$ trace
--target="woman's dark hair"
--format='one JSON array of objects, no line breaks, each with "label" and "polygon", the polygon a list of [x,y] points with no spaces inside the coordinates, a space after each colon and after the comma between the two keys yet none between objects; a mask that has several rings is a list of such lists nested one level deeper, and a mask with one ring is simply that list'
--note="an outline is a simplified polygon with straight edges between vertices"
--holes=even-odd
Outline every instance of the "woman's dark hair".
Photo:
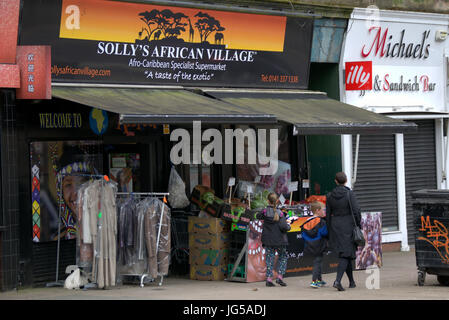
[{"label": "woman's dark hair", "polygon": [[343,172],[338,172],[337,174],[336,172],[335,180],[339,183],[337,184],[342,185],[346,183],[347,181],[347,177],[345,173]]}]

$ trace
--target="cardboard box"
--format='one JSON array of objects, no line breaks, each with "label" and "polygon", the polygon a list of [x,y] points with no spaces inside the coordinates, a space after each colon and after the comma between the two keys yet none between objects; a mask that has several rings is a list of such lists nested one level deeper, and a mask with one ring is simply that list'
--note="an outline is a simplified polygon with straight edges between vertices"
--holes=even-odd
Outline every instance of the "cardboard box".
[{"label": "cardboard box", "polygon": [[204,209],[207,213],[214,217],[219,218],[221,217],[222,209],[225,203],[214,200],[215,201],[211,204],[207,204]]},{"label": "cardboard box", "polygon": [[225,204],[222,209],[221,218],[228,221],[232,221],[233,223],[237,223],[241,224],[248,225],[251,220],[254,220],[254,216],[256,212],[256,210],[252,210],[244,209],[244,211],[239,213],[237,209],[227,204]]},{"label": "cardboard box", "polygon": [[218,266],[226,264],[229,262],[229,249],[216,249],[194,248],[189,248],[189,261],[190,265]]},{"label": "cardboard box", "polygon": [[195,265],[191,265],[190,268],[190,279],[194,280],[211,281],[218,281],[223,280],[226,278],[227,272],[227,265],[213,266]]},{"label": "cardboard box", "polygon": [[230,233],[219,233],[215,234],[203,233],[193,233],[189,234],[189,247],[192,248],[216,249],[224,249],[229,247],[230,241]]},{"label": "cardboard box", "polygon": [[188,219],[188,230],[189,234],[192,233],[213,234],[217,234],[230,231],[230,223],[219,218],[212,218],[208,217],[206,218],[202,218],[194,216],[190,216]]}]

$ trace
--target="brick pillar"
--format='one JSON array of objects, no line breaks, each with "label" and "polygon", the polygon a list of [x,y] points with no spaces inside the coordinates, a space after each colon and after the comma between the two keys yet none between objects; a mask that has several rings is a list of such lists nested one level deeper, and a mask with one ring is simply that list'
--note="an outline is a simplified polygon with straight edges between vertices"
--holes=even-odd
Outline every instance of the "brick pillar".
[{"label": "brick pillar", "polygon": [[3,291],[13,289],[17,287],[18,279],[18,271],[20,250],[19,243],[19,187],[17,161],[17,141],[16,126],[15,93],[14,89],[0,89],[0,173],[1,177],[0,186],[0,204],[1,208],[0,217],[0,226],[5,227],[0,231],[1,237],[1,247],[0,266],[1,278],[0,289]]}]

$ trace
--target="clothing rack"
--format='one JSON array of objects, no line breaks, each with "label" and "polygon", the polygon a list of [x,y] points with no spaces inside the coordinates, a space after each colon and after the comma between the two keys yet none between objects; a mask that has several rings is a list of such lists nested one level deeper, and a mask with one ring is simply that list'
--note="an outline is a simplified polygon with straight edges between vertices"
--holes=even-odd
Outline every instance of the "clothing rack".
[{"label": "clothing rack", "polygon": [[[164,198],[169,195],[169,193],[159,192],[116,192],[117,196],[130,196],[147,197]],[[161,216],[159,222],[159,224],[156,245],[156,250],[157,250],[159,249],[160,234],[161,232],[162,221],[164,214],[164,209],[165,207],[163,205]],[[140,287],[144,287],[144,279],[148,277],[148,273],[145,273],[141,274],[123,274],[123,276],[136,276],[140,277]],[[161,277],[160,281],[158,285],[161,286],[163,281],[164,276],[162,274]],[[152,279],[149,281],[153,281],[156,279]],[[157,255],[157,251],[156,252],[156,256]]]},{"label": "clothing rack", "polygon": [[65,282],[59,279],[59,267],[60,247],[60,234],[61,228],[60,230],[61,218],[61,208],[62,210],[61,201],[62,189],[61,187],[63,178],[66,176],[75,176],[88,177],[94,179],[102,179],[105,177],[102,175],[91,174],[69,173],[62,173],[58,175],[58,182],[57,180],[58,185],[57,190],[61,190],[61,194],[58,194],[58,233],[57,246],[56,277],[55,282],[50,282],[46,284],[46,287],[63,287]]}]

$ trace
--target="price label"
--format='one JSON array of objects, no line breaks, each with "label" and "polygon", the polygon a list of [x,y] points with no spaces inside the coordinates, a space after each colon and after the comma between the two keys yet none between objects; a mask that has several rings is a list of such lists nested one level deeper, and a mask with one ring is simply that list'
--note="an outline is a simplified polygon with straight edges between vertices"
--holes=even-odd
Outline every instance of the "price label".
[{"label": "price label", "polygon": [[248,194],[252,194],[253,192],[253,185],[249,184],[247,186],[247,192]]},{"label": "price label", "polygon": [[289,183],[289,192],[290,192],[298,191],[298,181],[293,181]]},{"label": "price label", "polygon": [[230,177],[228,181],[228,186],[230,187],[235,185],[235,177]]},{"label": "price label", "polygon": [[283,206],[286,200],[285,197],[281,194],[279,198],[279,202],[280,201]]},{"label": "price label", "polygon": [[261,180],[261,176],[259,175],[257,176],[256,176],[254,181],[257,185],[258,182],[259,184]]},{"label": "price label", "polygon": [[308,179],[304,179],[303,181],[302,179],[302,186],[304,189],[308,189],[309,187],[309,181]]}]

